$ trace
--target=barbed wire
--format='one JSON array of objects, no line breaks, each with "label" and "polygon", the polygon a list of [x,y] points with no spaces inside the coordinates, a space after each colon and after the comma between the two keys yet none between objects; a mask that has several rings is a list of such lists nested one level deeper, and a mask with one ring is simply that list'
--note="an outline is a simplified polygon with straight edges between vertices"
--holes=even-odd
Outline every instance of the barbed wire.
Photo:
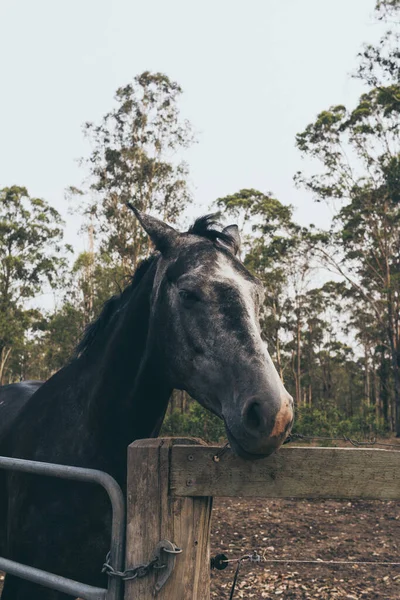
[{"label": "barbed wire", "polygon": [[225,555],[217,555],[212,561],[212,568],[223,570],[214,564],[216,560],[222,563],[234,563],[240,561],[248,561],[254,563],[276,563],[280,564],[284,563],[293,564],[343,565],[357,565],[380,566],[393,566],[400,567],[400,562],[382,561],[361,561],[347,560],[315,559],[289,559],[265,558],[265,556],[259,554],[254,550],[252,554],[247,554],[239,558],[234,558],[230,559],[226,558],[219,558],[221,557],[225,557]]},{"label": "barbed wire", "polygon": [[238,558],[229,559],[226,555],[222,554],[217,555],[211,559],[211,569],[223,570],[231,563],[237,563],[231,590],[229,600],[233,600],[240,569],[243,562],[274,564],[307,564],[333,566],[353,565],[362,566],[375,566],[400,567],[400,562],[386,561],[364,561],[346,560],[302,559],[289,559],[265,558],[265,551],[263,555],[254,550],[251,554],[246,554]]}]

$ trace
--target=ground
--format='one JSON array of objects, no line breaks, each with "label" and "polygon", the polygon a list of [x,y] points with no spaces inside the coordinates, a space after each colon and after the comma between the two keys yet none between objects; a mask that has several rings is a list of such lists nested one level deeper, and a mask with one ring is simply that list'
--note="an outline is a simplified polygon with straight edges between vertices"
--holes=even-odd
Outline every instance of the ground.
[{"label": "ground", "polygon": [[[267,558],[313,560],[387,561],[400,563],[400,502],[366,501],[304,501],[225,498],[218,498],[214,502],[212,537],[212,556],[221,552],[236,558],[255,549]],[[334,566],[299,564],[243,563],[239,576],[235,598],[271,600],[277,598],[299,599],[400,600],[400,566],[368,566],[348,565]],[[236,566],[233,562],[225,571],[212,570],[212,599],[228,600]]]}]

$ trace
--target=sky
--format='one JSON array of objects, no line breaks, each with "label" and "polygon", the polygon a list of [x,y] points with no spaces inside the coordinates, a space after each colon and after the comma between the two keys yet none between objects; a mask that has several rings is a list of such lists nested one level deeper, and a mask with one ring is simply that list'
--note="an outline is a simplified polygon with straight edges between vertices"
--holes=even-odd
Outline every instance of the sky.
[{"label": "sky", "polygon": [[85,246],[85,240],[78,236],[79,217],[68,214],[69,205],[65,198],[65,189],[71,185],[79,186],[85,174],[77,159],[87,155],[89,149],[82,132],[82,124],[87,121],[98,121],[112,107],[115,90],[145,70],[164,72],[184,89],[181,104],[182,115],[191,121],[197,133],[198,142],[185,156],[191,168],[191,183],[195,200],[191,212],[194,217],[206,213],[216,198],[249,187],[272,193],[281,201],[295,206],[295,217],[299,223],[328,227],[331,216],[330,207],[315,203],[308,192],[294,188],[293,176],[298,170],[311,167],[295,147],[295,136],[323,110],[339,102],[353,107],[362,90],[360,83],[349,77],[357,65],[356,55],[364,42],[377,40],[383,27],[373,19],[373,0],[176,0],[0,0],[0,186],[25,185],[31,195],[44,198],[61,212],[67,223],[66,238],[78,251]]}]

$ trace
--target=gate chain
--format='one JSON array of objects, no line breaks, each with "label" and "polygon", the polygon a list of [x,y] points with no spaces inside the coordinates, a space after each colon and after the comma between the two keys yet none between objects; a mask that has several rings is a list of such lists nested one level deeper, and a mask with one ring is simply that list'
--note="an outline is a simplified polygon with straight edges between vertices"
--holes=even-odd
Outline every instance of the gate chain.
[{"label": "gate chain", "polygon": [[[106,573],[110,577],[120,578],[124,581],[128,581],[147,576],[152,569],[166,569],[170,560],[169,558],[166,564],[159,564],[161,557],[161,552],[165,552],[173,557],[178,554],[182,553],[182,549],[177,547],[175,544],[167,540],[163,540],[157,544],[154,557],[147,563],[137,565],[123,571],[116,570],[110,563],[110,551],[107,555],[105,563],[103,564],[102,573]],[[168,574],[164,577],[161,580],[156,586],[158,592],[162,587],[169,576],[174,566],[174,561],[170,565]]]},{"label": "gate chain", "polygon": [[124,571],[119,571],[114,569],[114,568],[110,563],[110,551],[107,555],[105,563],[103,564],[102,573],[106,573],[110,577],[115,577],[120,578],[124,581],[132,580],[136,578],[141,578],[145,576],[154,568],[163,568],[167,565],[162,565],[155,567],[158,562],[159,558],[157,557],[153,558],[152,560],[145,564],[141,564],[131,568]]}]

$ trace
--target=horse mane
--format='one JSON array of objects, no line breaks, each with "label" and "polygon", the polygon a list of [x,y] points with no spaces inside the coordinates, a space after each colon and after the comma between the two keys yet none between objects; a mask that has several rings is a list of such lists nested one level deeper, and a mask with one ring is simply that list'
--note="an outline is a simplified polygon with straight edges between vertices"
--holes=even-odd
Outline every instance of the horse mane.
[{"label": "horse mane", "polygon": [[85,331],[81,340],[75,349],[74,358],[81,356],[86,353],[100,333],[104,330],[114,316],[125,302],[126,297],[136,289],[158,256],[155,254],[140,262],[133,275],[130,282],[122,292],[113,296],[105,302],[98,318],[86,327]]},{"label": "horse mane", "polygon": [[[106,327],[124,304],[126,299],[138,286],[145,275],[158,257],[158,252],[140,262],[133,275],[130,282],[124,290],[119,294],[113,296],[105,302],[98,318],[86,327],[82,338],[75,350],[73,358],[77,358],[85,354],[92,346],[95,339],[104,331]],[[218,218],[218,214],[209,214],[196,219],[194,224],[190,227],[187,233],[208,239],[214,242],[221,242],[236,250],[236,242],[230,234],[215,228],[219,225]]]},{"label": "horse mane", "polygon": [[189,228],[188,233],[190,234],[199,236],[210,240],[214,242],[221,242],[231,248],[235,253],[239,250],[237,242],[233,236],[225,231],[215,228],[220,226],[219,219],[219,213],[211,213],[196,219],[195,223]]}]

